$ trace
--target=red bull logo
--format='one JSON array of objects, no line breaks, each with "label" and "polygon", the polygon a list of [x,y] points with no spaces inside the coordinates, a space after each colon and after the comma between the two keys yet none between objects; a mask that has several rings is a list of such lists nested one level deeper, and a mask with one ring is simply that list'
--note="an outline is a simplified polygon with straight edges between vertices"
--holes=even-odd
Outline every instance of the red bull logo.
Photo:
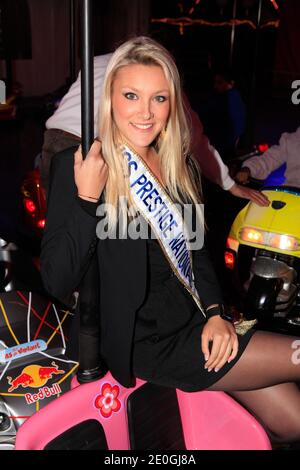
[{"label": "red bull logo", "polygon": [[51,397],[51,396],[58,395],[62,393],[62,391],[59,384],[55,383],[52,387],[43,387],[39,389],[38,393],[34,394],[28,393],[25,394],[25,398],[27,405],[32,404],[40,400]]},{"label": "red bull logo", "polygon": [[12,377],[7,377],[9,385],[11,385],[11,386],[8,390],[8,392],[11,392],[18,388],[21,384],[23,388],[31,386],[29,385],[34,382],[33,378],[28,374],[24,373],[22,373],[14,379],[10,378]]},{"label": "red bull logo", "polygon": [[51,376],[53,375],[63,374],[66,372],[63,370],[59,370],[57,364],[56,366],[55,362],[52,362],[52,367],[40,367],[39,370],[39,376],[41,380],[48,380],[53,377]]},{"label": "red bull logo", "polygon": [[12,377],[7,377],[10,387],[7,392],[12,392],[17,389],[21,386],[24,388],[30,387],[35,388],[43,387],[53,375],[58,375],[66,373],[64,370],[60,370],[53,360],[50,367],[45,367],[37,365],[36,364],[27,366],[23,369],[21,374],[13,379]]}]

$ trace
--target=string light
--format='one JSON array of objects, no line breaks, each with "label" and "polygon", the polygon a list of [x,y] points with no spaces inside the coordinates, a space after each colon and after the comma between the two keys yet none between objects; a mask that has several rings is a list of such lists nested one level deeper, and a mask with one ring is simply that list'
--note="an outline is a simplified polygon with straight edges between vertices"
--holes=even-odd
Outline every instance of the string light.
[{"label": "string light", "polygon": [[[237,26],[244,25],[249,25],[253,30],[257,29],[257,25],[253,22],[249,20],[245,20],[233,19],[228,21],[220,22],[212,22],[201,19],[192,19],[188,17],[183,17],[179,18],[166,18],[152,19],[151,22],[154,23],[163,23],[178,26],[182,36],[184,32],[184,28],[198,24],[199,25],[214,27],[222,27],[227,26],[232,27],[233,25]],[[261,25],[260,24],[260,28],[273,27],[278,28],[281,20],[276,20],[274,21],[269,21]]]},{"label": "string light", "polygon": [[[199,25],[209,26],[214,27],[234,26],[247,25],[253,29],[257,29],[257,25],[253,22],[249,20],[242,20],[234,19],[226,21],[220,22],[212,22],[201,19],[193,19],[187,16],[177,18],[168,18],[152,19],[151,22],[154,23],[164,23],[177,26],[179,27],[180,34],[183,35],[184,33],[184,28],[198,24]],[[272,20],[274,21],[269,21],[259,26],[260,28],[273,27],[278,28],[281,20]],[[188,15],[192,15],[195,11],[197,6],[201,3],[202,0],[194,0],[194,5],[188,10]],[[276,0],[269,0],[277,11],[279,10],[279,6]],[[184,1],[177,3],[181,13],[183,13],[184,7]],[[224,2],[226,1],[222,0],[222,4]]]},{"label": "string light", "polygon": [[190,8],[189,13],[191,15],[194,13],[195,9],[197,6],[198,5],[200,4],[201,0],[195,0],[194,6]]},{"label": "string light", "polygon": [[270,0],[272,4],[276,10],[279,10],[279,6],[276,1],[277,0]]}]

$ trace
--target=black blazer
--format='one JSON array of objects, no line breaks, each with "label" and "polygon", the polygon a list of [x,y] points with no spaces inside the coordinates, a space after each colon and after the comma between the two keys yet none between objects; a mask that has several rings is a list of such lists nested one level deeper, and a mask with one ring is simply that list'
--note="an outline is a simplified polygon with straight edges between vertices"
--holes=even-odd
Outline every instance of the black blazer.
[{"label": "black blazer", "polygon": [[[101,352],[113,376],[125,387],[134,386],[135,380],[132,375],[131,360],[135,315],[146,295],[147,258],[146,240],[116,239],[98,240],[96,254],[94,248],[96,227],[99,220],[96,216],[97,203],[86,202],[77,196],[77,188],[74,181],[74,155],[75,148],[64,151],[54,157],[52,163],[45,232],[42,240],[41,261],[41,274],[45,289],[54,297],[63,302],[75,291],[92,256],[97,256],[99,268],[99,280],[101,327]],[[216,303],[222,303],[222,296],[206,248],[193,252],[193,263],[196,286],[204,306]]]}]

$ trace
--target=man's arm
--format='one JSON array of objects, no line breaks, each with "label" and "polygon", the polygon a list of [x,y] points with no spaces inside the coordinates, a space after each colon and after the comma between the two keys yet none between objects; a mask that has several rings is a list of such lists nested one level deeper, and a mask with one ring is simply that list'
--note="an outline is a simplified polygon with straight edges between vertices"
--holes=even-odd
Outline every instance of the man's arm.
[{"label": "man's arm", "polygon": [[223,162],[218,152],[210,143],[207,137],[204,133],[203,127],[198,115],[191,107],[186,97],[185,100],[185,105],[187,117],[191,129],[192,145],[192,152],[199,164],[202,173],[206,178],[222,187],[223,190],[228,190],[235,184],[233,179],[229,175],[228,167]]},{"label": "man's arm", "polygon": [[[253,157],[245,161],[242,166],[241,173],[249,177],[251,176],[258,179],[263,180],[273,171],[280,167],[286,161],[287,147],[287,135],[286,133],[282,135],[280,140],[279,145],[274,145],[262,155]],[[240,176],[238,173],[237,180],[240,181]]]},{"label": "man's arm", "polygon": [[247,199],[260,205],[267,206],[269,203],[268,198],[263,194],[258,191],[238,185],[230,176],[228,167],[225,165],[216,149],[212,146],[204,133],[202,124],[197,114],[191,108],[186,98],[185,103],[188,118],[192,132],[192,151],[198,162],[203,175],[212,182],[218,185],[223,189],[229,191],[234,196]]}]

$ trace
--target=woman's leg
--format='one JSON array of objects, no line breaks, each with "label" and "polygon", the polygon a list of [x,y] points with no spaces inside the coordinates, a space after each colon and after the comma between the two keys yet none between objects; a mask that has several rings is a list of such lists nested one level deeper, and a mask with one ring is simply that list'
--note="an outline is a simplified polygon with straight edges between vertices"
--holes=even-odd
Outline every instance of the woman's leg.
[{"label": "woman's leg", "polygon": [[298,386],[293,382],[300,381],[300,343],[299,339],[278,334],[258,331],[254,334],[240,359],[225,376],[213,385],[209,390],[223,390],[233,396],[252,412],[279,441],[291,441],[300,440],[300,392]]},{"label": "woman's leg", "polygon": [[[242,355],[236,364],[217,382],[211,387],[215,390],[232,391],[245,391],[258,389],[282,383],[300,381],[300,339],[293,337],[267,332],[257,331],[251,339]],[[212,370],[211,374],[215,373]]]},{"label": "woman's leg", "polygon": [[272,440],[279,442],[289,442],[300,441],[300,393],[296,383],[285,383],[257,390],[237,392],[229,392],[233,397],[249,410],[266,429],[271,434]]}]

